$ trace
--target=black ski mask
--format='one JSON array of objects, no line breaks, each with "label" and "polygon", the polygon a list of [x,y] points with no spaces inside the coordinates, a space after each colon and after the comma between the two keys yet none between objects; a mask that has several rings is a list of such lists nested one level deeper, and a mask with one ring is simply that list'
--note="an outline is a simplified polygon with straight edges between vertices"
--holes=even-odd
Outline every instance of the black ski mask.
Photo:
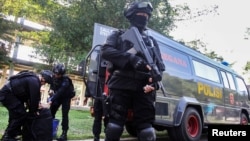
[{"label": "black ski mask", "polygon": [[145,29],[146,27],[148,22],[148,18],[144,16],[140,15],[136,15],[136,14],[132,17],[134,18],[131,18],[130,22],[132,26],[136,26],[139,30],[140,31],[146,30]]}]

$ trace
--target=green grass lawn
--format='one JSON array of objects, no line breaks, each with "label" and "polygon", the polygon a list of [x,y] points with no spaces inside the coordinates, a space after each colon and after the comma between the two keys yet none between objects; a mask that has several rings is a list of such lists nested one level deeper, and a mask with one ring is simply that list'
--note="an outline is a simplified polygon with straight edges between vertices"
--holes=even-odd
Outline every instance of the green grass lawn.
[{"label": "green grass lawn", "polygon": [[[90,114],[88,110],[77,110],[71,109],[69,115],[69,124],[68,139],[71,140],[90,139],[94,138],[93,137],[92,134],[92,130],[93,118]],[[6,109],[4,107],[0,106],[0,137],[1,137],[7,125],[8,119],[8,113]],[[59,111],[57,113],[56,118],[60,120],[61,122],[61,109],[59,109]],[[121,137],[130,137],[126,131],[126,129]],[[57,135],[60,135],[61,133],[61,125],[59,124]],[[157,135],[166,135],[166,133],[164,132],[157,132]],[[102,132],[101,137],[104,138],[104,132]]]},{"label": "green grass lawn", "polygon": [[[92,132],[93,116],[92,118],[88,110],[77,110],[71,109],[69,115],[69,126],[68,137],[70,140],[79,139],[86,139],[93,138],[92,136]],[[7,125],[8,119],[8,113],[6,109],[4,107],[0,106],[0,136],[2,136],[5,129]],[[59,109],[57,113],[56,118],[60,120],[61,122],[61,109]],[[61,126],[59,123],[57,135],[60,135],[61,133]],[[101,136],[104,136],[103,132]]]}]

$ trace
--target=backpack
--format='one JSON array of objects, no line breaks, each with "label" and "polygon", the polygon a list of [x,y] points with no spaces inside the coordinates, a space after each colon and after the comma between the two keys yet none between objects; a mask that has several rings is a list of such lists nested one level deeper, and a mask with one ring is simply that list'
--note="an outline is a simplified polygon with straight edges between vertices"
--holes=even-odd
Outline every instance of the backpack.
[{"label": "backpack", "polygon": [[39,115],[32,117],[34,116],[27,116],[27,118],[23,126],[22,131],[22,140],[25,141],[52,141],[53,139],[53,117],[52,117],[50,109],[44,108],[43,108],[39,110]]},{"label": "backpack", "polygon": [[28,70],[25,70],[21,71],[15,75],[14,75],[10,77],[9,78],[10,82],[12,80],[21,78],[29,76],[35,76],[37,75],[33,72]]},{"label": "backpack", "polygon": [[22,96],[26,95],[27,91],[26,87],[23,86],[22,81],[19,80],[26,77],[36,77],[38,79],[37,75],[33,72],[26,70],[23,71],[21,71],[15,75],[14,75],[8,78],[10,79],[8,79],[10,82],[10,84],[13,91],[14,95],[22,97],[20,96]]},{"label": "backpack", "polygon": [[70,92],[70,98],[71,98],[75,97],[76,93],[74,87],[74,85],[71,79],[71,77],[70,79],[67,75],[67,79],[68,79],[70,83],[70,88],[69,86]]}]

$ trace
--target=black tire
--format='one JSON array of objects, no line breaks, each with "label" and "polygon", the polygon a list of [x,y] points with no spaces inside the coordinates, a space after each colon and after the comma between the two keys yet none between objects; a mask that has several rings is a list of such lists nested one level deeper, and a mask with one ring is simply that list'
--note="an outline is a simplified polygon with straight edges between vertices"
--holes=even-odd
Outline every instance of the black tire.
[{"label": "black tire", "polygon": [[201,137],[202,133],[202,124],[200,116],[196,109],[195,109],[191,107],[187,108],[183,116],[180,126],[174,127],[173,129],[169,130],[170,134],[170,137],[175,141],[199,141]]},{"label": "black tire", "polygon": [[177,134],[175,130],[175,127],[170,127],[172,128],[167,129],[169,137],[171,140],[172,141],[178,141],[177,136]]},{"label": "black tire", "polygon": [[133,125],[132,121],[127,121],[125,125],[126,130],[131,136],[136,137],[137,137],[137,133],[136,129]]},{"label": "black tire", "polygon": [[241,119],[240,124],[243,125],[248,125],[249,123],[248,119],[245,113],[241,113]]},{"label": "black tire", "polygon": [[152,126],[156,129],[155,130],[159,131],[163,131],[166,130],[166,127],[158,125],[153,124],[155,125]]}]

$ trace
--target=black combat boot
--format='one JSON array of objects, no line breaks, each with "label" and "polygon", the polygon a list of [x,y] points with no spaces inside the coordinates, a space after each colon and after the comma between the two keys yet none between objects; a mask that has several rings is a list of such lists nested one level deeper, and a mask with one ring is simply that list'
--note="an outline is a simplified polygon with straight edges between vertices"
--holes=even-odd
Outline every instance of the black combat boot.
[{"label": "black combat boot", "polygon": [[19,140],[14,137],[7,136],[9,135],[5,133],[2,137],[1,141],[17,141]]},{"label": "black combat boot", "polygon": [[99,136],[95,136],[94,139],[94,141],[99,141],[99,139],[100,141]]},{"label": "black combat boot", "polygon": [[56,141],[67,141],[67,130],[63,130],[63,131],[60,137],[56,139],[58,140]]}]

